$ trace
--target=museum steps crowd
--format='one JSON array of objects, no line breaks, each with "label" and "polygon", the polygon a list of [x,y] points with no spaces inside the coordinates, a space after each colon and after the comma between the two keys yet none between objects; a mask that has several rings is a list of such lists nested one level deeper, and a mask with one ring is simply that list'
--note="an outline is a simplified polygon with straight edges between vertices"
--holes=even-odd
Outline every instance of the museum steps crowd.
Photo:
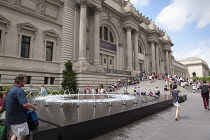
[{"label": "museum steps crowd", "polygon": [[[84,94],[95,93],[93,94],[111,93],[109,92],[116,93],[120,88],[124,87],[124,93],[128,93],[127,89],[128,89],[129,86],[133,86],[137,85],[138,86],[140,82],[145,81],[153,82],[156,80],[161,80],[165,81],[165,84],[164,91],[171,91],[172,89],[173,84],[175,84],[190,91],[191,92],[198,92],[198,88],[202,85],[202,81],[200,80],[195,80],[187,78],[176,76],[178,75],[172,75],[167,73],[163,74],[154,74],[142,72],[140,72],[140,73],[135,76],[137,77],[131,77],[126,80],[122,80],[120,79],[117,81],[111,84],[107,87],[104,87],[101,83],[100,87],[95,87],[97,88],[92,87],[92,88],[88,85],[83,91]],[[134,87],[134,90],[131,92],[135,93],[136,89],[140,88]],[[210,82],[206,84],[210,86]]]}]

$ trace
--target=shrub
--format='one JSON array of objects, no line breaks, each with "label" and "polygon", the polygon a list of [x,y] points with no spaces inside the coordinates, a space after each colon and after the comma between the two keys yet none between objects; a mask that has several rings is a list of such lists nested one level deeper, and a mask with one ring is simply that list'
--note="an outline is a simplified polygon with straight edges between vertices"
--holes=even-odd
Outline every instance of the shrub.
[{"label": "shrub", "polygon": [[3,92],[4,91],[8,90],[12,87],[3,86],[2,90],[3,88]]},{"label": "shrub", "polygon": [[206,76],[208,77],[195,77],[192,79],[196,80],[200,80],[210,82],[210,76]]},{"label": "shrub", "polygon": [[68,89],[66,88],[70,89],[68,90],[73,89],[75,92],[76,88],[76,80],[74,71],[72,69],[73,66],[71,62],[69,61],[68,61],[64,64],[66,69],[63,71],[63,82],[61,84],[64,89]]}]

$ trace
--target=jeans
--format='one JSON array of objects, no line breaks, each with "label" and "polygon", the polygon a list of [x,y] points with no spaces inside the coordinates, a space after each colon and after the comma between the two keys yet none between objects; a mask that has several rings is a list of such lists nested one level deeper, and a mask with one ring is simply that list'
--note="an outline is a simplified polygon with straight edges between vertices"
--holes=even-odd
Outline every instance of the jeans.
[{"label": "jeans", "polygon": [[202,95],[204,107],[206,109],[209,105],[209,95]]}]

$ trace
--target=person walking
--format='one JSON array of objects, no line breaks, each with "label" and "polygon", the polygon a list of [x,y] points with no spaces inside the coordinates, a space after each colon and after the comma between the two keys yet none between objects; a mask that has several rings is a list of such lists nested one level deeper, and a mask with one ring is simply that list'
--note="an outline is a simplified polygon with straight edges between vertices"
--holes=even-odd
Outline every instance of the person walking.
[{"label": "person walking", "polygon": [[209,109],[209,98],[210,86],[206,84],[206,81],[203,81],[203,86],[202,84],[199,88],[201,93],[201,97],[203,98],[203,102],[205,110]]},{"label": "person walking", "polygon": [[173,99],[173,103],[175,107],[176,105],[176,112],[175,119],[177,122],[179,117],[180,118],[179,112],[180,110],[180,103],[178,103],[178,97],[182,95],[180,95],[180,90],[177,89],[177,85],[175,85],[173,86],[173,90],[171,94],[171,95]]},{"label": "person walking", "polygon": [[26,75],[22,74],[19,74],[15,79],[15,84],[8,92],[6,98],[6,124],[10,126],[13,134],[11,140],[25,140],[27,135],[29,134],[29,130],[27,122],[27,116],[26,114],[28,110],[37,110],[37,107],[27,102],[26,95],[24,91],[24,90],[21,89],[22,86],[23,88],[26,82]]}]

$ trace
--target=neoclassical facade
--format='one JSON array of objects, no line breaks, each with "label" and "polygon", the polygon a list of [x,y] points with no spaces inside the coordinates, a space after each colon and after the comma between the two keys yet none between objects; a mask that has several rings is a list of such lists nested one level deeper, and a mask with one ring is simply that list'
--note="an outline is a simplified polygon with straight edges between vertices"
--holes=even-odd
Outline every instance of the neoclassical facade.
[{"label": "neoclassical facade", "polygon": [[188,57],[190,58],[180,59],[175,60],[185,65],[186,66],[187,66],[188,71],[187,75],[188,73],[189,77],[204,77],[209,76],[209,69],[208,65],[205,61],[200,58],[194,57]]},{"label": "neoclassical facade", "polygon": [[187,67],[174,59],[171,48],[173,44],[166,32],[158,28],[151,19],[142,15],[129,1],[121,0],[0,0],[0,84],[5,85],[12,85],[14,78],[18,73],[23,73],[27,74],[27,84],[38,85],[44,84],[51,86],[60,86],[62,79],[62,72],[64,69],[64,63],[70,60],[73,64],[73,68],[76,74],[78,87],[82,87],[88,85],[97,86],[101,84],[108,85],[116,81],[120,78],[125,80],[129,77],[134,77],[141,71],[153,73],[166,73],[175,74],[183,77],[187,77]]}]

